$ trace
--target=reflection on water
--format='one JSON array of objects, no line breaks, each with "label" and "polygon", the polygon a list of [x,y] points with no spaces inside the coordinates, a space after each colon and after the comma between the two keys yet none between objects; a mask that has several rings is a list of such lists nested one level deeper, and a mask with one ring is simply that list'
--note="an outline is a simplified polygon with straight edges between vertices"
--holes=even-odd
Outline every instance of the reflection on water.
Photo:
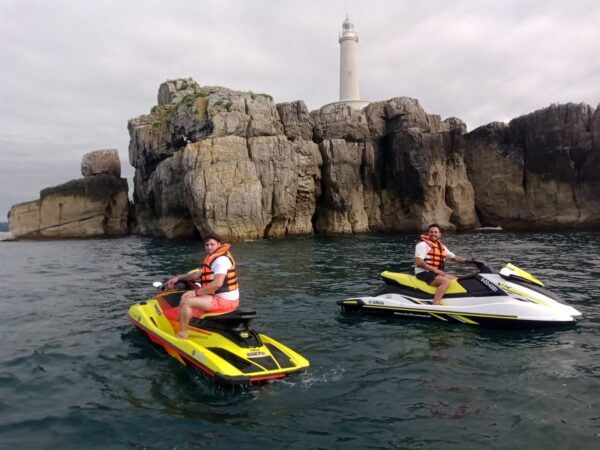
[{"label": "reflection on water", "polygon": [[[151,282],[194,268],[203,258],[200,242],[141,239],[0,243],[4,300],[0,304],[0,441],[8,448],[230,448],[338,448],[544,448],[597,448],[599,435],[600,341],[600,250],[596,233],[514,233],[446,235],[443,241],[459,255],[481,259],[498,268],[508,261],[532,273],[585,315],[585,321],[572,329],[504,332],[457,325],[342,315],[335,303],[339,298],[376,291],[381,270],[412,271],[415,236],[402,235],[333,237],[237,243],[233,250],[238,262],[243,304],[257,310],[256,330],[272,336],[310,358],[312,368],[303,375],[248,389],[221,387],[207,381],[203,375],[187,369],[155,347],[126,321],[127,306],[152,294]],[[450,263],[449,270],[457,274],[471,269]]]}]

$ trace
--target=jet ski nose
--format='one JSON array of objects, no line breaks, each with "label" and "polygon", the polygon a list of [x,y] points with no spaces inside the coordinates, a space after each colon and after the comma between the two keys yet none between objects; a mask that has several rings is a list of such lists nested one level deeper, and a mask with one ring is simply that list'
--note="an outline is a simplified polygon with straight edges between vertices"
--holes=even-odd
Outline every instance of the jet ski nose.
[{"label": "jet ski nose", "polygon": [[572,317],[577,320],[581,319],[583,317],[582,313],[573,307],[571,306],[565,305],[561,305],[562,307],[562,311],[566,314],[570,315]]}]

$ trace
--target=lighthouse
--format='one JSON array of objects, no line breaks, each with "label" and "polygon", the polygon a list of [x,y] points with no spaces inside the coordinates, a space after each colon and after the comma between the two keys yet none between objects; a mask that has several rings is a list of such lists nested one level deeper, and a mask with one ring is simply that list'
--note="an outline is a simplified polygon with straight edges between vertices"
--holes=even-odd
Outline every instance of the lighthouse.
[{"label": "lighthouse", "polygon": [[339,35],[340,51],[340,93],[339,102],[360,101],[358,66],[357,52],[358,42],[358,34],[354,29],[354,25],[347,15],[345,20],[342,25],[342,31]]}]

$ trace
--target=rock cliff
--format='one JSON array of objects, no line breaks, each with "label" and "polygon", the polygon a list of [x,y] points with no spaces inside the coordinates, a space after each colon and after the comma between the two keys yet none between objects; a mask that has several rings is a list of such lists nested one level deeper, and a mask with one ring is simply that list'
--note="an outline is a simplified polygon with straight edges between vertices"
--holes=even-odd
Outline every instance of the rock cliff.
[{"label": "rock cliff", "polygon": [[84,155],[81,167],[84,178],[70,181],[61,185],[42,190],[38,200],[14,205],[9,212],[9,227],[13,237],[19,239],[66,238],[91,237],[109,237],[128,235],[128,213],[129,205],[127,180],[120,177],[120,164],[116,150],[100,150]]},{"label": "rock cliff", "polygon": [[[129,120],[129,161],[135,169],[133,198],[135,222],[130,226],[133,233],[171,238],[199,236],[213,231],[230,240],[345,233],[416,231],[435,221],[446,230],[468,230],[482,225],[518,229],[597,228],[600,224],[600,180],[596,168],[600,163],[600,109],[583,104],[554,105],[504,123],[492,123],[467,133],[465,124],[459,118],[444,119],[424,111],[416,98],[400,97],[358,108],[354,104],[332,103],[310,113],[302,101],[275,104],[269,95],[237,91],[217,86],[200,86],[190,78],[164,82],[159,89],[157,103],[148,114]],[[84,178],[42,191],[40,200],[14,206],[9,216],[14,237],[116,236],[127,233],[127,183],[121,177],[116,153],[105,152],[88,153],[81,162]]]},{"label": "rock cliff", "polygon": [[600,224],[600,177],[596,171],[600,160],[600,107],[595,110],[584,104],[555,105],[512,120],[509,124],[493,123],[479,128],[464,136],[463,142],[469,178],[475,190],[475,204],[482,220],[487,224],[495,224],[514,229],[524,229],[597,228]]},{"label": "rock cliff", "polygon": [[160,86],[158,104],[148,115],[129,121],[131,139],[129,148],[130,162],[136,169],[134,184],[134,199],[137,221],[137,230],[140,234],[173,237],[188,237],[212,231],[232,240],[307,235],[313,232],[312,220],[320,193],[321,157],[318,145],[312,141],[312,125],[304,102],[275,105],[269,95],[234,91],[220,87],[201,87],[190,79],[167,82]]},{"label": "rock cliff", "polygon": [[467,178],[462,148],[456,142],[467,127],[458,119],[441,120],[439,116],[427,114],[415,99],[402,97],[372,104],[359,112],[344,104],[333,104],[311,114],[315,127],[315,139],[319,140],[324,162],[322,190],[316,222],[317,231],[325,233],[380,231],[409,231],[421,229],[429,223],[438,222],[444,229],[471,228],[480,225],[474,208],[472,187]]},{"label": "rock cliff", "polygon": [[135,167],[134,194],[138,233],[171,237],[188,237],[213,231],[229,239],[248,239],[299,235],[416,230],[435,220],[447,229],[464,229],[480,225],[475,210],[473,189],[467,178],[461,137],[467,127],[458,119],[441,120],[439,116],[427,114],[415,99],[399,98],[372,104],[360,111],[344,104],[331,104],[310,113],[302,101],[274,105],[269,95],[237,91],[215,86],[201,87],[191,79],[167,81],[159,87],[158,103],[149,114],[130,120],[130,162]]}]

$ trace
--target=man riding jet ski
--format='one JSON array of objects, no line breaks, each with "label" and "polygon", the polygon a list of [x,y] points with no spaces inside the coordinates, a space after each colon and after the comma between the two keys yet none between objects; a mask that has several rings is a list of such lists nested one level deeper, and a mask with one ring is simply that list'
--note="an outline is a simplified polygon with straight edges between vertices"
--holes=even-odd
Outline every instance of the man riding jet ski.
[{"label": "man riding jet ski", "polygon": [[422,235],[420,240],[415,247],[415,276],[420,280],[436,288],[435,294],[433,300],[433,305],[438,305],[451,282],[455,277],[444,272],[446,259],[449,258],[461,263],[466,262],[465,258],[456,255],[444,246],[440,240],[441,234],[441,229],[439,225],[434,223],[428,226],[427,235]]},{"label": "man riding jet ski", "polygon": [[528,273],[511,264],[506,265],[498,273],[479,260],[465,261],[477,265],[478,273],[452,280],[449,284],[440,305],[434,305],[432,300],[437,289],[411,275],[385,271],[381,275],[385,283],[373,296],[355,297],[338,301],[343,311],[392,316],[405,319],[421,319],[462,323],[472,325],[497,328],[536,328],[574,324],[583,316],[575,308],[561,303],[560,298],[543,287],[543,283]]},{"label": "man riding jet ski", "polygon": [[[163,347],[169,355],[185,365],[195,366],[210,377],[223,382],[239,384],[257,382],[285,377],[290,374],[305,369],[309,366],[309,361],[291,349],[266,335],[257,333],[250,325],[257,313],[252,310],[239,308],[228,312],[206,312],[194,309],[187,330],[188,338],[183,338],[176,336],[179,329],[179,304],[184,293],[183,282],[179,282],[172,290],[160,290],[150,299],[131,306],[128,313],[128,319],[137,327],[147,334],[151,341]],[[162,287],[162,283],[156,282],[155,287]]]},{"label": "man riding jet ski", "polygon": [[[183,364],[191,363],[212,377],[231,382],[251,382],[283,377],[290,373],[308,367],[308,361],[298,354],[267,336],[258,334],[250,328],[250,321],[256,317],[255,311],[239,309],[239,294],[235,261],[229,251],[230,245],[224,244],[221,238],[213,233],[204,238],[206,255],[201,268],[169,279],[166,284],[166,290],[161,291],[150,300],[131,306],[129,313],[129,320],[149,335],[152,341],[163,346],[169,354]],[[155,287],[162,287],[162,283],[158,282]],[[187,287],[187,291],[175,288]]]}]

